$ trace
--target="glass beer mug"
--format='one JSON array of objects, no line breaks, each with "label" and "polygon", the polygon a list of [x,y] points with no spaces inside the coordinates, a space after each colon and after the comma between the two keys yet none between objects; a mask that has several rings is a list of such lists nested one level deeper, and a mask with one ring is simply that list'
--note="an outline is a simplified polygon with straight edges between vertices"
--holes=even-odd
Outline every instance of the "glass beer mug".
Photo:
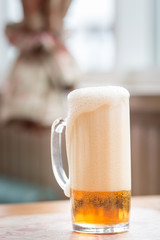
[{"label": "glass beer mug", "polygon": [[[67,119],[58,119],[52,124],[51,143],[52,164],[54,174],[57,181],[66,194],[71,200],[73,230],[78,232],[95,233],[111,233],[127,231],[129,227],[130,199],[131,197],[131,174],[130,151],[130,131],[129,108],[129,92],[125,89],[121,87],[111,86],[106,87],[98,87],[78,89],[71,92],[68,96],[68,114]],[[69,180],[63,169],[61,155],[61,135],[64,129],[66,129],[66,145],[69,169]]]}]

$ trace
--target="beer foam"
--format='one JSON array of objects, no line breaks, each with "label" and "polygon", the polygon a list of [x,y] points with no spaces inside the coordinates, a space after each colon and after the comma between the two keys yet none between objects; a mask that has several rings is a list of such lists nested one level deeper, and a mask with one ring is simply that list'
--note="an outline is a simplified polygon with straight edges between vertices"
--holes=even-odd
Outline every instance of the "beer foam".
[{"label": "beer foam", "polygon": [[125,88],[110,86],[108,87],[98,87],[79,89],[75,90],[68,95],[68,113],[66,135],[67,152],[70,172],[70,185],[72,189],[87,191],[112,191],[131,190],[130,162],[130,137],[129,114],[129,93]]},{"label": "beer foam", "polygon": [[95,110],[101,106],[104,105],[109,105],[110,107],[119,105],[121,101],[123,101],[130,96],[128,90],[122,87],[118,86],[107,86],[105,87],[93,87],[83,88],[77,89],[69,93],[68,98],[68,105],[69,113],[68,118],[73,120],[79,115],[84,112],[90,112]]}]

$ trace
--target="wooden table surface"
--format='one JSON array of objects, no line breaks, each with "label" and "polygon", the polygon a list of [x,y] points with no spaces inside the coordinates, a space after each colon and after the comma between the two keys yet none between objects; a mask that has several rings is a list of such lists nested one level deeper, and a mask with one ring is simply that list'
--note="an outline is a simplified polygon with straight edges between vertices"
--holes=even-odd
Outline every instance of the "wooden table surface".
[{"label": "wooden table surface", "polygon": [[[152,233],[153,228],[153,235],[152,239],[160,239],[160,227],[160,223],[154,222],[154,219],[160,219],[160,196],[143,196],[141,197],[132,197],[132,212],[138,215],[134,217],[133,224],[131,221],[131,226],[133,225],[134,229],[132,229],[127,233],[114,234],[106,235],[84,234],[80,234],[72,232],[71,225],[70,216],[70,208],[69,201],[42,202],[35,203],[19,204],[0,204],[0,214],[1,220],[0,228],[4,227],[6,223],[3,224],[3,218],[7,221],[8,226],[10,226],[10,234],[12,234],[12,226],[19,222],[21,218],[26,221],[31,214],[32,219],[37,214],[41,214],[41,218],[38,219],[43,219],[44,215],[46,222],[47,216],[51,216],[55,217],[56,225],[55,231],[53,227],[52,236],[46,235],[40,239],[65,240],[69,240],[94,239],[119,239],[130,239],[134,240],[143,239],[151,239]],[[15,237],[4,237],[0,232],[0,239],[20,239]],[[147,216],[144,221],[144,226],[142,217],[143,213]],[[138,230],[136,234],[136,229],[140,228],[140,224],[142,224],[142,231]],[[31,237],[21,239],[39,239],[37,238],[32,238],[32,234]],[[143,234],[139,237],[138,234]],[[159,224],[159,228],[158,229],[157,224]],[[49,235],[49,228],[47,233]],[[13,217],[17,215],[19,217]],[[63,223],[63,218],[65,219]],[[150,232],[150,237],[148,231]]]}]

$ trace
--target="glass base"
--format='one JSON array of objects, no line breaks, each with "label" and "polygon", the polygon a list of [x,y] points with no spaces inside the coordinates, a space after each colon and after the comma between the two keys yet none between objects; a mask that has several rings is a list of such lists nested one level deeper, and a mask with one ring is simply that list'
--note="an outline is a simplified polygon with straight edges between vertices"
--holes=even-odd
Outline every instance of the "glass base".
[{"label": "glass base", "polygon": [[95,233],[99,234],[116,233],[125,232],[129,230],[129,223],[124,223],[112,225],[105,225],[89,224],[79,224],[73,223],[73,229],[75,232],[86,233]]}]

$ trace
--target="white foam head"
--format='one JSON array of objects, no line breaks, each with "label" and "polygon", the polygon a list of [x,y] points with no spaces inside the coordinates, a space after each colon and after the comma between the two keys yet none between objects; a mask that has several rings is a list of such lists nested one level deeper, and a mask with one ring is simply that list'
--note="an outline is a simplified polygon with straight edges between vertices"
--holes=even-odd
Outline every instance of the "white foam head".
[{"label": "white foam head", "polygon": [[77,89],[69,93],[68,98],[68,107],[69,113],[68,117],[74,119],[79,115],[84,112],[90,112],[95,110],[101,106],[105,104],[112,106],[116,106],[117,105],[122,101],[123,101],[130,96],[128,90],[122,87],[116,86],[107,86],[105,87],[95,87],[83,88]]},{"label": "white foam head", "polygon": [[68,105],[69,105],[67,122],[66,135],[67,151],[70,169],[70,180],[71,188],[79,190],[92,191],[111,191],[130,190],[131,186],[130,177],[130,153],[129,120],[129,92],[125,89],[121,87],[110,86],[108,87],[100,87],[84,88],[73,91],[68,95]]}]

